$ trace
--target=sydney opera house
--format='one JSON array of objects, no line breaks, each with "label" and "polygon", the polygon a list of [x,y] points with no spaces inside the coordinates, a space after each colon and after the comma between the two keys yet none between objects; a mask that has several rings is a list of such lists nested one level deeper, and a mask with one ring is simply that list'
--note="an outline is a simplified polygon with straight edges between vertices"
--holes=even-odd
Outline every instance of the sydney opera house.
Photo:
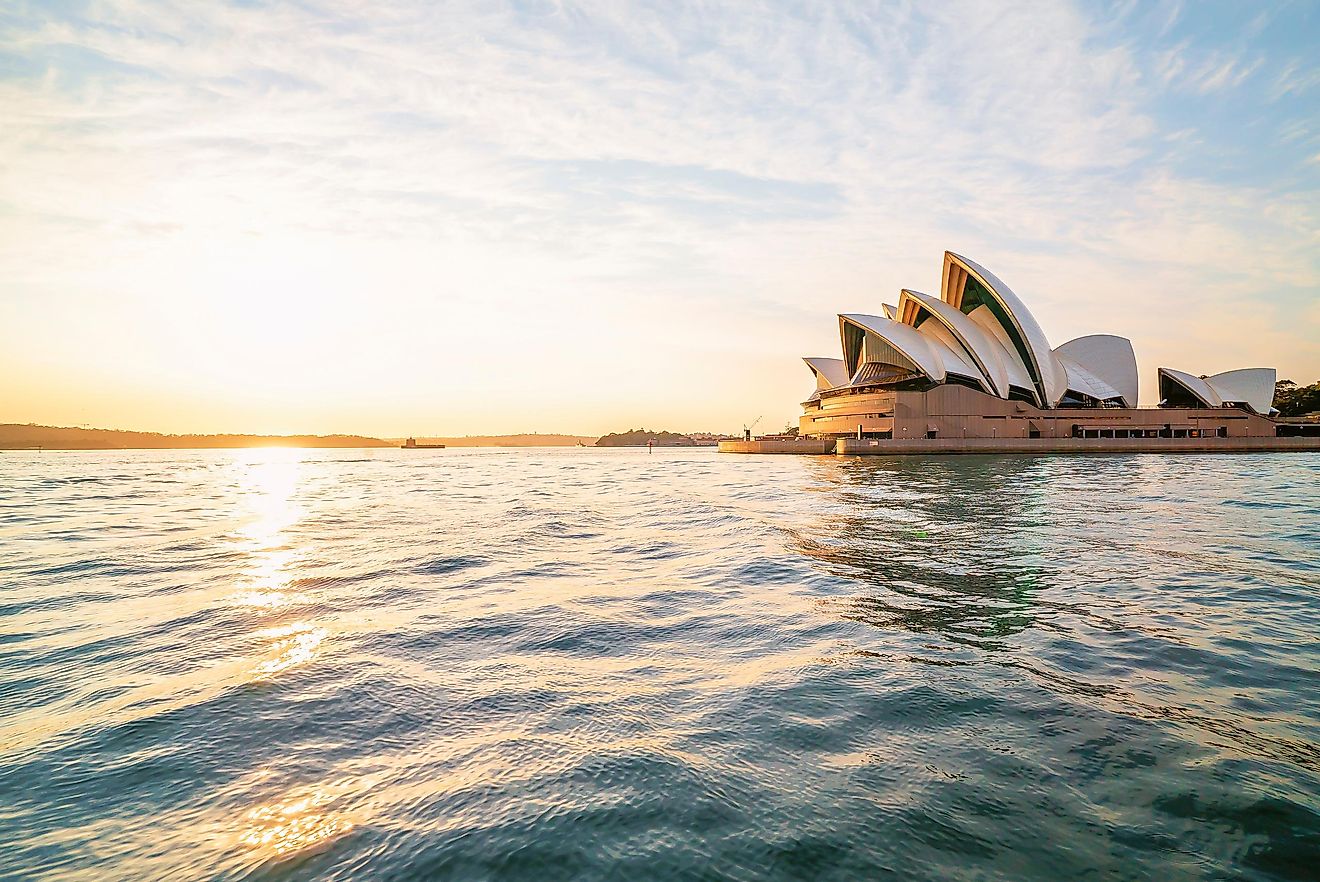
[{"label": "sydney opera house", "polygon": [[1138,369],[1131,341],[1118,335],[1094,334],[1051,346],[1039,324],[1016,294],[992,272],[965,257],[946,251],[939,297],[905,289],[881,314],[839,314],[841,358],[806,357],[816,387],[803,406],[797,442],[731,442],[723,448],[731,452],[876,452],[1008,450],[1315,449],[1318,439],[1280,436],[1310,434],[1273,419],[1274,368],[1251,367],[1208,376],[1160,367],[1158,407],[1138,407]]}]

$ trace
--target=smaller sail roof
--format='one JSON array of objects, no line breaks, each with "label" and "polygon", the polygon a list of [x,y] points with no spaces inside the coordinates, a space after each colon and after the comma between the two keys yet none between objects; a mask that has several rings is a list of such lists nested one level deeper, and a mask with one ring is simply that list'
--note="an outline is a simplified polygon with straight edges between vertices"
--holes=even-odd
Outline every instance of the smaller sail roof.
[{"label": "smaller sail roof", "polygon": [[1207,406],[1216,407],[1227,405],[1245,404],[1258,413],[1267,414],[1271,411],[1275,389],[1276,371],[1272,368],[1254,368],[1238,369],[1204,377],[1199,377],[1186,372],[1160,367],[1159,374],[1161,385],[1161,396],[1167,398],[1167,384],[1173,382]]},{"label": "smaller sail roof", "polygon": [[804,357],[804,361],[812,371],[817,381],[817,392],[848,384],[849,379],[843,359],[822,357]]},{"label": "smaller sail roof", "polygon": [[[1076,338],[1058,346],[1053,352],[1065,366],[1069,387],[1102,400],[1120,398],[1127,407],[1136,407],[1138,399],[1138,373],[1135,355],[1130,340],[1114,335],[1098,334]],[[1089,384],[1096,392],[1084,388],[1078,383]]]},{"label": "smaller sail roof", "polygon": [[1055,355],[1064,366],[1068,381],[1068,389],[1101,401],[1105,401],[1123,397],[1117,389],[1082,364],[1064,355],[1059,354],[1056,349]]},{"label": "smaller sail roof", "polygon": [[1160,382],[1160,393],[1162,398],[1168,398],[1168,384],[1174,384],[1182,389],[1208,407],[1219,407],[1223,405],[1223,400],[1218,393],[1206,380],[1189,373],[1169,368],[1160,367],[1158,371]]},{"label": "smaller sail roof", "polygon": [[[888,347],[909,366],[914,368],[936,382],[944,382],[946,371],[939,352],[928,337],[920,333],[913,327],[883,317],[863,314],[839,314],[840,330],[843,341],[847,368],[855,373],[866,361],[879,361],[886,364],[887,350],[883,347]],[[848,327],[859,329],[880,344],[878,352],[860,353],[856,358],[857,364],[852,364],[848,336]]]},{"label": "smaller sail roof", "polygon": [[1218,394],[1225,403],[1246,403],[1259,414],[1268,414],[1272,408],[1277,373],[1274,368],[1246,368],[1224,372],[1210,376],[1206,381]]}]

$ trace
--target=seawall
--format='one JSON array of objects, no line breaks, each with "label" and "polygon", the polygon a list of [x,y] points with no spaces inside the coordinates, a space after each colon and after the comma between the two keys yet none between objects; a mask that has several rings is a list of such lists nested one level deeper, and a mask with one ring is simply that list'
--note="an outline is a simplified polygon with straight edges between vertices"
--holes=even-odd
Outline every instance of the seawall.
[{"label": "seawall", "polygon": [[720,442],[719,449],[721,453],[811,455],[865,455],[1050,454],[1174,453],[1236,453],[1320,451],[1320,437],[1209,437],[1203,438],[1081,438],[867,439],[843,438],[836,441],[811,439],[793,441],[765,440]]},{"label": "seawall", "polygon": [[724,453],[759,454],[828,455],[836,453],[836,444],[835,440],[802,439],[790,441],[779,440],[727,441],[719,441],[719,452]]}]

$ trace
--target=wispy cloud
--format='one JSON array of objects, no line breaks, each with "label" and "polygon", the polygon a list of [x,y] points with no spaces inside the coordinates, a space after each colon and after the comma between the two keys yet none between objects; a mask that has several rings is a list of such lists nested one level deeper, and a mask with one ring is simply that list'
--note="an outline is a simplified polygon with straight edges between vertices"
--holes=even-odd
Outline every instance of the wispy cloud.
[{"label": "wispy cloud", "polygon": [[[1156,53],[1153,66],[1157,77],[1163,87],[1203,95],[1239,87],[1263,65],[1262,59],[1248,60],[1241,55],[1231,56],[1221,52],[1199,53],[1192,49],[1190,41],[1185,40],[1170,48]],[[1193,60],[1194,55],[1202,56]]]},{"label": "wispy cloud", "polygon": [[1293,60],[1281,71],[1274,81],[1271,98],[1277,100],[1289,95],[1303,96],[1320,86],[1320,63],[1312,59],[1307,62]]},{"label": "wispy cloud", "polygon": [[1201,94],[1207,94],[1225,89],[1237,88],[1263,64],[1259,59],[1254,61],[1248,62],[1240,58],[1210,58],[1197,71],[1189,73],[1182,85]]},{"label": "wispy cloud", "polygon": [[1157,33],[1157,37],[1163,37],[1170,33],[1177,24],[1182,15],[1184,7],[1183,0],[1173,0],[1164,4],[1164,14]]}]

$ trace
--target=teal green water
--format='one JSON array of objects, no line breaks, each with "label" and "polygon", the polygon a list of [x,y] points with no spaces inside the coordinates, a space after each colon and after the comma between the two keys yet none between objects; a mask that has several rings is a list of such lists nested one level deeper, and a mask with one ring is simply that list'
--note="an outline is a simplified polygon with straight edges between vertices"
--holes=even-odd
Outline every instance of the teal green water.
[{"label": "teal green water", "polygon": [[0,453],[0,877],[7,879],[557,880],[634,879],[1174,880],[1320,879],[1320,455],[853,459],[720,456],[710,451],[450,450]]}]

